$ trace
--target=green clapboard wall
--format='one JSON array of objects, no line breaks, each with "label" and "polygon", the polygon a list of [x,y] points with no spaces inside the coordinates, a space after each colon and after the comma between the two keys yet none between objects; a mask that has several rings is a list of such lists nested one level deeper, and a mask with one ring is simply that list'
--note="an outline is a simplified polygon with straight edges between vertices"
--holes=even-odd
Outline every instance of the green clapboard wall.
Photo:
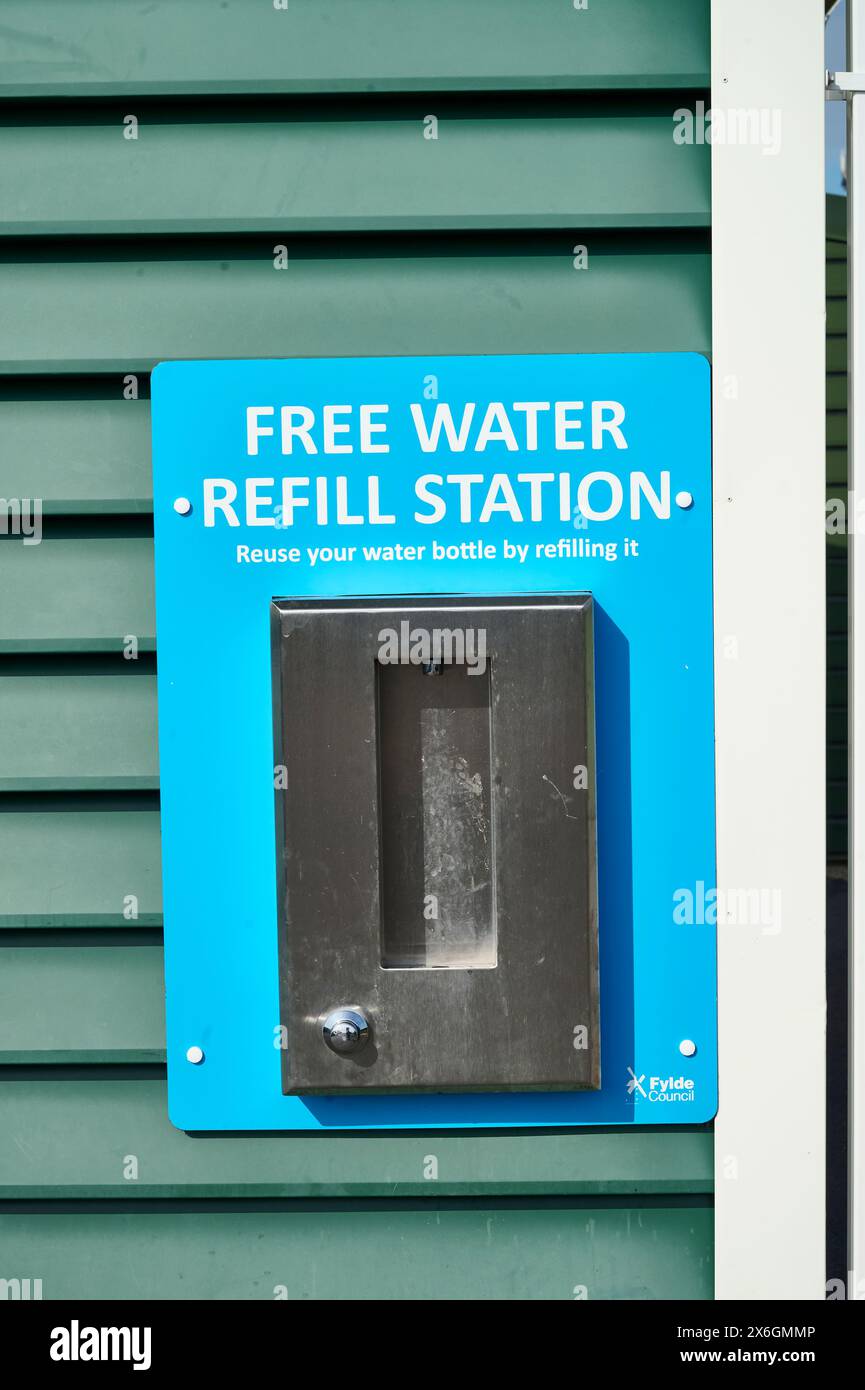
[{"label": "green clapboard wall", "polygon": [[[3,0],[0,32],[0,495],[44,499],[43,543],[0,540],[0,1280],[42,1279],[43,1297],[190,1298],[707,1298],[712,1296],[712,1135],[708,1129],[528,1134],[191,1138],[171,1129],[165,1104],[148,372],[160,358],[637,350],[710,351],[709,147],[673,143],[673,110],[708,95],[709,0],[478,0],[125,0]],[[219,795],[219,768],[198,768],[202,797]],[[588,247],[588,270],[574,268],[576,246]],[[287,247],[287,269],[274,269],[274,247]]]},{"label": "green clapboard wall", "polygon": [[[847,862],[847,540],[843,531],[830,529],[827,538],[827,757],[828,855],[830,864],[843,868]],[[827,310],[827,499],[842,499],[846,509],[848,476],[847,451],[847,206],[845,197],[827,196],[827,255],[826,278]]]}]

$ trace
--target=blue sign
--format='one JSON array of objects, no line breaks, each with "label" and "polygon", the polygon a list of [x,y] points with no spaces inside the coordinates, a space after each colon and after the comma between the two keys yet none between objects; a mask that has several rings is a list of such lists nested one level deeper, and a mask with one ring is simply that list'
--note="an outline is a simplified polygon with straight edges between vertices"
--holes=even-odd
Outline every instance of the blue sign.
[{"label": "blue sign", "polygon": [[[710,376],[706,359],[690,353],[181,362],[159,364],[152,378],[159,710],[170,1117],[183,1130],[276,1130],[701,1123],[716,1110],[716,1020]],[[592,593],[595,615],[601,1056],[600,1090],[550,1093],[287,1096],[281,1091],[270,615],[272,598],[429,594],[500,595]]]}]

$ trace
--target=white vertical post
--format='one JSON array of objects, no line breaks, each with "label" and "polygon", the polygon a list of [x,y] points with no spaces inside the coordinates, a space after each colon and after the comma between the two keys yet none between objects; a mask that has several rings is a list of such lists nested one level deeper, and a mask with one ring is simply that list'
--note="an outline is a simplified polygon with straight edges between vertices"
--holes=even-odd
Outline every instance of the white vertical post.
[{"label": "white vertical post", "polygon": [[[755,888],[780,893],[781,921],[718,926],[720,1107],[716,1123],[716,1298],[817,1299],[825,1297],[825,464],[825,261],[823,0],[712,0],[712,106],[728,139],[713,141],[713,328],[717,805],[718,882],[725,895]],[[740,112],[757,113],[759,135],[748,137]]]},{"label": "white vertical post", "polygon": [[[865,1281],[865,538],[859,540],[854,523],[848,528],[849,582],[849,654],[848,677],[849,735],[849,1059],[848,1083],[849,1243],[848,1257],[852,1286],[847,1297],[855,1296],[859,1282]],[[855,499],[865,492],[865,232],[865,92],[847,97],[848,275],[848,483],[851,521],[855,523]],[[853,74],[865,74],[865,0],[847,0],[847,67]]]}]

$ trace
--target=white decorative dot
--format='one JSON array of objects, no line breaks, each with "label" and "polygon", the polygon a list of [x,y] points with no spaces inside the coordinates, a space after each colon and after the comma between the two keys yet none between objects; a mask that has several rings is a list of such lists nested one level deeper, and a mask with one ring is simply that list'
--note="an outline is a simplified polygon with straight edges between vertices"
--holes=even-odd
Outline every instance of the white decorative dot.
[{"label": "white decorative dot", "polygon": [[192,503],[188,498],[182,497],[178,497],[174,503],[174,511],[180,515],[188,515],[192,509]]},{"label": "white decorative dot", "polygon": [[691,493],[687,491],[681,491],[676,494],[675,499],[676,505],[682,509],[689,509],[693,504],[693,497]]},{"label": "white decorative dot", "polygon": [[682,1055],[686,1057],[690,1057],[694,1056],[697,1050],[696,1043],[689,1039],[683,1039],[679,1045],[679,1050]]},{"label": "white decorative dot", "polygon": [[199,1045],[193,1045],[188,1048],[186,1054],[187,1061],[195,1065],[200,1064],[204,1059],[204,1051]]}]

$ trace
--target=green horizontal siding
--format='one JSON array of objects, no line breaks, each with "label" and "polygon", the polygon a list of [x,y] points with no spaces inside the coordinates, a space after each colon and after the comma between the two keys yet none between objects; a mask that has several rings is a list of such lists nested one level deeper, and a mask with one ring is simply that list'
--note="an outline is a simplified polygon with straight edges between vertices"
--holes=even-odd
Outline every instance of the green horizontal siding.
[{"label": "green horizontal siding", "polygon": [[458,1300],[597,1299],[707,1299],[712,1293],[712,1211],[705,1203],[603,1199],[587,1208],[580,1199],[559,1198],[544,1202],[526,1200],[404,1203],[297,1203],[286,1209],[259,1204],[225,1210],[94,1211],[0,1214],[0,1239],[7,1268],[42,1277],[45,1299],[274,1299],[276,1290],[292,1299]]},{"label": "green horizontal siding", "polygon": [[[827,332],[831,335],[844,335],[847,331],[847,300],[845,295],[827,296]],[[836,266],[836,270],[842,270],[841,266]]]},{"label": "green horizontal siding", "polygon": [[424,138],[428,103],[415,99],[410,105],[376,104],[369,97],[347,103],[253,108],[196,106],[194,122],[186,109],[141,111],[136,140],[126,140],[118,110],[62,108],[29,122],[16,118],[14,139],[0,139],[0,183],[16,192],[0,208],[0,235],[88,233],[383,231],[498,228],[708,226],[710,181],[709,145],[679,145],[673,141],[675,96],[622,107],[574,97],[505,104],[500,99],[436,102],[437,139]]},{"label": "green horizontal siding", "polygon": [[833,448],[847,446],[847,416],[845,407],[837,410],[828,411],[826,423],[827,427],[827,446]]},{"label": "green horizontal siding", "polygon": [[[827,699],[829,707],[827,733],[827,851],[830,862],[846,862],[848,801],[847,778],[848,749],[847,720],[847,538],[844,532],[827,534]],[[845,199],[830,197],[827,201],[827,456],[826,461],[827,499],[840,497],[847,505],[847,339],[847,274],[845,232]]]},{"label": "green horizontal siding", "polygon": [[153,546],[151,537],[97,535],[62,539],[44,539],[40,545],[0,545],[0,585],[5,599],[0,609],[0,651],[121,651],[152,651],[155,645],[155,621],[153,599]]},{"label": "green horizontal siding", "polygon": [[846,746],[847,726],[847,709],[837,706],[829,706],[827,713],[827,729],[830,745],[835,746]]},{"label": "green horizontal siding", "polygon": [[52,671],[43,666],[36,674],[26,665],[11,672],[0,662],[0,791],[123,790],[155,788],[159,783],[156,738],[156,684],[153,672],[138,669],[140,662],[126,662],[119,653],[115,660],[116,674],[103,664],[97,669],[63,667]]},{"label": "green horizontal siding", "polygon": [[125,808],[89,809],[44,809],[40,799],[16,797],[12,806],[0,804],[0,858],[3,868],[3,892],[0,898],[0,928],[135,927],[162,925],[159,812],[156,808],[138,810]]},{"label": "green horizontal siding", "polygon": [[827,483],[833,486],[835,490],[833,495],[837,495],[839,489],[843,490],[842,495],[846,496],[847,468],[847,448],[827,448]]},{"label": "green horizontal siding", "polygon": [[[603,1131],[568,1134],[393,1135],[380,1145],[363,1136],[292,1136],[190,1140],[169,1124],[165,1083],[161,1080],[50,1080],[37,1077],[0,1083],[0,1198],[201,1198],[355,1196],[476,1196],[494,1193],[611,1195],[712,1192],[712,1134],[707,1130]],[[71,1150],[57,1140],[77,1129],[82,1138]],[[425,1177],[425,1159],[436,1156],[438,1178]],[[135,1157],[137,1168],[123,1167],[127,1154]]]},{"label": "green horizontal siding", "polygon": [[[0,1050],[0,1277],[42,1278],[44,1297],[272,1298],[277,1284],[300,1298],[575,1298],[711,1298],[713,1135],[684,1128],[588,1132],[190,1138],[169,1124],[165,1085],[149,435],[149,371],[160,359],[525,352],[711,351],[708,147],[674,144],[673,111],[708,96],[709,0],[608,0],[577,11],[568,0],[290,0],[284,13],[267,0],[5,1],[0,28],[0,461],[0,496],[43,500],[43,543],[0,540]],[[842,311],[832,317],[836,353],[844,350]],[[426,116],[438,117],[438,140],[422,138]],[[218,892],[218,865],[206,868],[204,890]],[[137,118],[138,140],[123,139],[125,116]],[[827,453],[841,473],[843,434]],[[588,269],[574,269],[576,246],[588,248]],[[424,1176],[430,1154],[440,1163],[437,1182]],[[287,269],[274,269],[276,246],[286,246]],[[845,408],[839,385],[828,409]],[[131,636],[139,659],[123,659]],[[361,1289],[350,1271],[370,1271]]]},{"label": "green horizontal siding", "polygon": [[837,336],[827,338],[827,370],[832,373],[844,373],[847,369],[847,339],[843,336]]},{"label": "green horizontal siding", "polygon": [[150,401],[122,399],[122,381],[114,381],[114,396],[94,399],[0,399],[0,497],[41,498],[44,514],[79,513],[152,512],[152,489],[150,463]]},{"label": "green horizontal siding", "polygon": [[834,298],[846,296],[847,274],[846,257],[827,260],[826,275],[826,289],[827,297],[830,301]]},{"label": "green horizontal siding", "polygon": [[276,10],[271,0],[153,0],[115,5],[99,0],[4,0],[0,50],[0,95],[19,96],[253,92],[421,91],[707,86],[709,78],[709,2],[699,0],[594,0],[580,12],[567,0],[434,0],[288,0],[284,11]]},{"label": "green horizontal siding", "polygon": [[[827,591],[830,597],[838,597],[845,598],[847,593],[847,557],[845,552],[830,548],[827,560]],[[847,539],[842,535],[829,537],[831,541],[843,541]]]},{"label": "green horizontal siding", "polygon": [[827,825],[827,854],[830,862],[846,862],[848,849],[846,815],[843,820],[836,817],[829,818]]},{"label": "green horizontal siding", "polygon": [[828,665],[830,670],[842,669],[847,670],[847,644],[843,637],[830,634],[827,641],[827,649]]},{"label": "green horizontal siding", "polygon": [[0,1064],[134,1064],[165,1061],[162,948],[150,945],[109,946],[7,946],[0,941]]},{"label": "green horizontal siding", "polygon": [[[159,360],[210,357],[381,355],[513,352],[627,351],[711,351],[709,255],[703,240],[647,240],[638,250],[629,239],[598,234],[597,239],[563,235],[516,239],[472,237],[292,243],[287,269],[274,269],[271,243],[217,246],[209,240],[144,251],[96,243],[74,248],[41,244],[26,257],[19,251],[0,264],[0,371],[29,373],[147,371]],[[589,245],[589,270],[574,270],[573,245]]]}]

